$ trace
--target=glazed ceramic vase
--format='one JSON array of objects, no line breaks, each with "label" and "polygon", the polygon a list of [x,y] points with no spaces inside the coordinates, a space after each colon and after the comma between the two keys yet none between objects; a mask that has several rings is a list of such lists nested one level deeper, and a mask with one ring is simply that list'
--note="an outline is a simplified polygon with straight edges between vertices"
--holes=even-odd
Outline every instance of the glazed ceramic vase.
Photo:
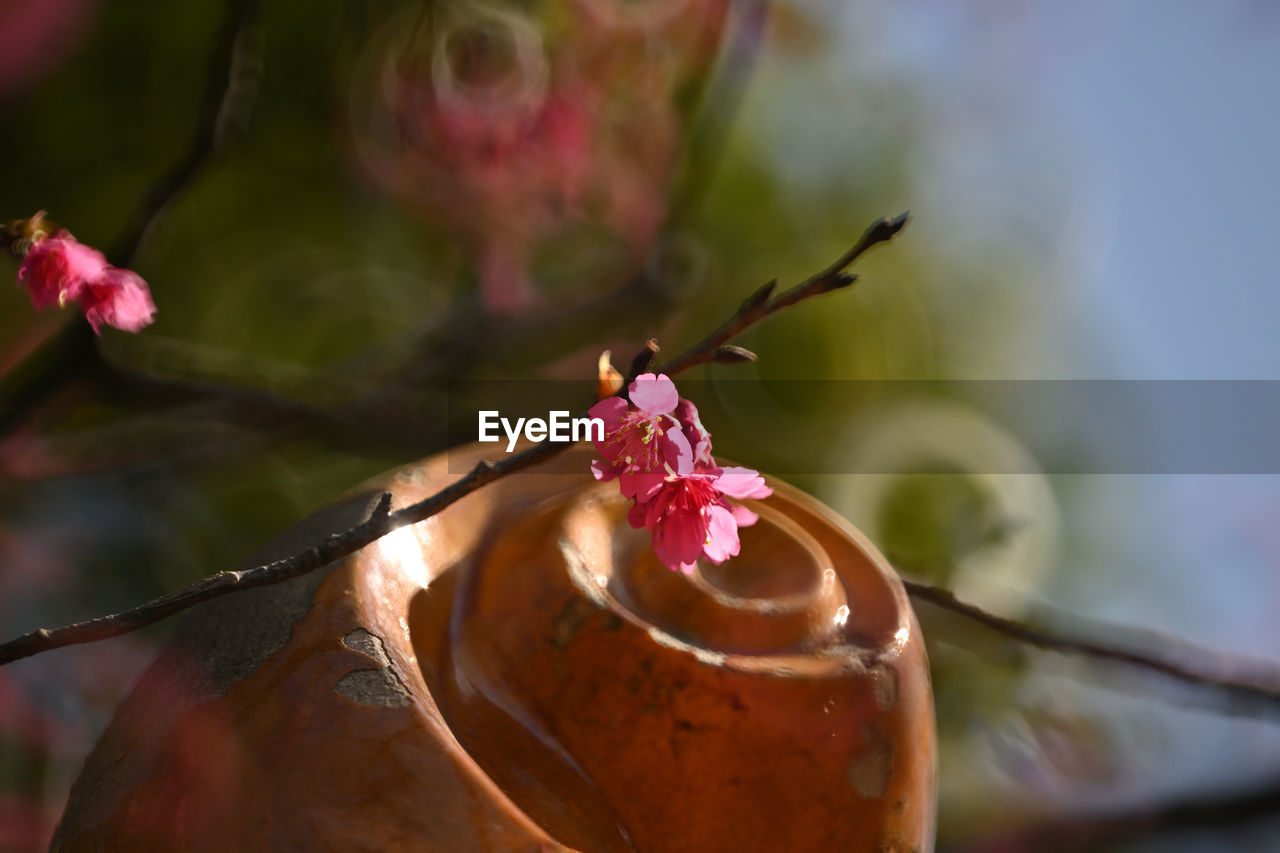
[{"label": "glazed ceramic vase", "polygon": [[[935,808],[935,734],[928,670],[919,630],[899,580],[868,541],[817,501],[779,482],[772,497],[750,504],[761,520],[743,531],[741,556],[686,577],[663,568],[649,548],[647,534],[629,528],[616,484],[597,484],[588,473],[589,453],[576,449],[534,471],[495,482],[425,522],[392,533],[346,560],[286,584],[229,595],[190,614],[119,710],[78,778],[53,845],[56,850],[805,851],[931,851]],[[358,497],[313,517],[251,563],[273,558],[360,520],[384,488],[399,507],[436,492],[482,456],[466,447],[398,471]]]}]

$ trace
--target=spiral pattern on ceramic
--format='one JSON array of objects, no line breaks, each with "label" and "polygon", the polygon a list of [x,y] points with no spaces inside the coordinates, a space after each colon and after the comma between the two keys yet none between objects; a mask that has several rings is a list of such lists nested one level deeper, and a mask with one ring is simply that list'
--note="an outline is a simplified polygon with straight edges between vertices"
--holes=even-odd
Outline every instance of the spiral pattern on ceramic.
[{"label": "spiral pattern on ceramic", "polygon": [[750,669],[810,667],[815,653],[825,658],[848,651],[846,631],[852,611],[844,583],[821,544],[782,511],[768,504],[753,503],[751,508],[760,515],[756,524],[741,530],[741,554],[718,566],[703,560],[690,578],[675,573],[660,563],[649,546],[647,532],[631,530],[624,519],[625,503],[602,494],[581,501],[567,513],[561,547],[570,576],[585,594],[646,630],[657,643],[687,650],[704,662]]},{"label": "spiral pattern on ceramic", "polygon": [[[667,569],[652,552],[648,532],[630,528],[617,486],[579,473],[555,486],[545,473],[510,488],[472,554],[458,566],[454,594],[437,585],[430,597],[441,609],[418,625],[448,623],[447,635],[420,650],[427,682],[460,743],[516,804],[554,837],[576,850],[775,850],[873,849],[895,838],[924,851],[931,834],[934,745],[927,670],[922,643],[903,589],[882,557],[861,534],[810,497],[772,479],[773,496],[743,503],[760,515],[756,525],[742,529],[741,554],[718,566],[702,563],[691,577]],[[590,453],[585,450],[558,460],[583,472]]]}]

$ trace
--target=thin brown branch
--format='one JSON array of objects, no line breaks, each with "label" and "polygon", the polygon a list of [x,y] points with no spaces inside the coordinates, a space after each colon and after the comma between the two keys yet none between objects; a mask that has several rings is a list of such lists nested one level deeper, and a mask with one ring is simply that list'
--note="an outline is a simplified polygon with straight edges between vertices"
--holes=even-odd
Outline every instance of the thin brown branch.
[{"label": "thin brown branch", "polygon": [[[97,641],[130,632],[162,620],[205,601],[238,590],[282,582],[317,569],[352,554],[395,529],[427,519],[490,482],[548,460],[573,446],[573,442],[546,441],[494,463],[481,462],[467,475],[423,501],[388,513],[391,497],[387,494],[367,520],[290,557],[248,570],[221,573],[127,611],[52,629],[37,629],[0,645],[0,665],[64,646]],[[725,344],[741,331],[780,310],[848,283],[843,270],[871,246],[891,238],[906,223],[905,215],[893,221],[882,220],[873,225],[850,251],[825,271],[788,291],[739,312],[704,341],[705,353],[696,347],[662,370],[669,375],[676,375],[695,365],[714,360]],[[643,348],[652,356],[658,349],[652,340]],[[632,368],[641,363],[639,356]]]},{"label": "thin brown branch", "polygon": [[352,546],[359,547],[390,531],[389,523],[390,493],[384,493],[368,518],[360,524],[288,558],[249,570],[221,572],[178,591],[165,595],[125,612],[72,624],[54,629],[40,629],[23,635],[0,647],[0,664],[30,656],[52,648],[100,640],[130,632],[168,617],[199,603],[232,591],[284,581],[323,566]]},{"label": "thin brown branch", "polygon": [[659,372],[672,376],[698,365],[716,361],[722,347],[765,318],[810,297],[849,286],[856,281],[856,277],[846,274],[845,270],[870,249],[893,239],[907,223],[910,214],[904,213],[892,219],[881,219],[871,225],[856,244],[833,264],[804,282],[775,296],[776,282],[770,282],[746,299],[732,317],[718,328],[680,355],[664,364]]},{"label": "thin brown branch", "polygon": [[[1051,621],[1075,625],[1050,628],[997,615],[960,600],[950,590],[904,578],[904,587],[913,598],[946,610],[1001,636],[1049,652],[1081,656],[1146,672],[1194,689],[1200,694],[1220,700],[1215,710],[1238,715],[1276,718],[1280,713],[1280,666],[1270,663],[1241,660],[1194,646],[1178,639],[1148,637],[1147,646],[1161,649],[1160,655],[1139,650],[1133,640],[1134,632],[1114,626],[1057,614]],[[1127,634],[1128,640],[1100,638],[1120,638]]]},{"label": "thin brown branch", "polygon": [[390,492],[385,494],[366,520],[288,557],[248,570],[222,572],[129,610],[53,629],[38,629],[0,645],[0,665],[57,648],[101,640],[131,632],[169,617],[210,599],[235,591],[283,582],[308,573],[354,553],[394,530],[431,517],[487,483],[545,461],[569,448],[572,444],[545,442],[495,463],[481,462],[465,476],[427,499],[392,512]]}]

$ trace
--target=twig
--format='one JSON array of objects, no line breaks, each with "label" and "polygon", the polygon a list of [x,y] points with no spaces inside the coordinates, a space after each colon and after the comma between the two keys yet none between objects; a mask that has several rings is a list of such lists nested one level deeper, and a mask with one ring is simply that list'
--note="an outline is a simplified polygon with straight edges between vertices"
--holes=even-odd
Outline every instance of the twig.
[{"label": "twig", "polygon": [[[494,463],[481,462],[466,476],[419,503],[388,513],[390,496],[385,496],[369,519],[297,554],[250,570],[221,573],[127,611],[53,629],[38,629],[0,645],[0,665],[57,648],[105,639],[142,628],[210,599],[237,590],[281,582],[319,568],[351,554],[393,530],[429,518],[487,483],[543,462],[569,449],[575,443],[546,441]],[[882,220],[872,225],[854,247],[824,272],[772,298],[772,283],[764,299],[749,299],[734,317],[662,371],[672,376],[716,358],[722,347],[737,334],[766,317],[810,297],[835,290],[852,282],[842,271],[870,247],[893,237],[906,223],[906,215],[893,220]],[[653,354],[657,345],[650,341],[643,350]],[[643,351],[632,366],[642,364]]]},{"label": "twig", "polygon": [[156,622],[199,603],[232,591],[283,581],[321,567],[332,560],[331,554],[340,553],[352,546],[359,547],[389,532],[389,513],[391,494],[384,492],[376,506],[364,522],[290,557],[251,570],[221,572],[176,592],[165,595],[125,612],[52,629],[40,629],[23,635],[5,644],[0,652],[0,663],[6,663],[53,648],[104,639],[126,633]]},{"label": "twig", "polygon": [[650,338],[633,358],[622,384],[622,388],[626,388],[630,383],[640,375],[649,371],[660,350],[656,339]]},{"label": "twig", "polygon": [[465,476],[427,499],[395,511],[390,511],[392,495],[385,492],[368,518],[360,524],[329,536],[321,542],[291,556],[248,570],[222,572],[129,610],[53,629],[38,629],[0,645],[0,666],[27,657],[57,648],[101,640],[131,632],[169,617],[210,599],[235,591],[279,583],[311,572],[355,552],[394,530],[428,518],[489,482],[540,463],[566,450],[571,444],[545,442],[496,463],[481,462]]},{"label": "twig", "polygon": [[663,365],[659,372],[672,376],[698,365],[716,361],[723,346],[764,318],[813,296],[850,286],[857,278],[844,272],[850,265],[873,247],[892,240],[907,223],[910,214],[904,213],[892,219],[881,219],[871,225],[853,247],[829,267],[801,284],[775,296],[776,281],[768,283],[746,299],[732,317],[718,328],[680,355]]},{"label": "twig", "polygon": [[[259,0],[229,0],[222,31],[216,40],[207,87],[195,138],[186,156],[162,176],[142,196],[108,256],[114,266],[129,267],[151,227],[167,207],[220,150],[235,103],[240,96],[246,66],[251,62],[246,43]],[[0,436],[9,432],[25,414],[70,380],[102,366],[102,359],[90,326],[79,314],[69,317],[64,325],[0,380]]]},{"label": "twig", "polygon": [[[1158,645],[1163,649],[1176,648],[1180,661],[1201,661],[1198,666],[1139,651],[1133,647],[1100,640],[1100,636],[1118,636],[1126,632],[1113,626],[1090,622],[1088,633],[1077,627],[1048,629],[1026,622],[997,615],[960,600],[949,590],[910,579],[902,579],[906,590],[913,597],[960,616],[1006,638],[1050,652],[1081,656],[1142,670],[1172,681],[1214,694],[1223,700],[1228,711],[1239,714],[1276,717],[1280,709],[1280,667],[1253,661],[1245,662],[1193,646],[1183,641],[1164,638]],[[1252,677],[1242,677],[1237,674],[1252,671]],[[1054,621],[1070,621],[1060,615]]]}]

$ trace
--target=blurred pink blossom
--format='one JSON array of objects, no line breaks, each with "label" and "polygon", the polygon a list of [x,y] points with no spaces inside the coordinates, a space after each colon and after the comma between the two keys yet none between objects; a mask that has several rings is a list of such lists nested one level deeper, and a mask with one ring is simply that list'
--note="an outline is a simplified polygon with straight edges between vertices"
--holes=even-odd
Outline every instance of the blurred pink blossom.
[{"label": "blurred pink blossom", "polygon": [[666,212],[668,190],[678,159],[686,125],[675,96],[710,67],[726,19],[726,0],[671,0],[642,4],[574,0],[571,12],[548,21],[522,8],[471,2],[452,4],[412,28],[400,21],[370,47],[369,81],[353,101],[362,163],[382,186],[448,226],[471,257],[485,307],[494,312],[517,312],[538,300],[532,261],[541,248],[566,235],[587,234],[608,246],[608,271],[618,284],[637,273],[656,240]]},{"label": "blurred pink blossom", "polygon": [[19,91],[38,77],[57,65],[75,46],[93,19],[97,0],[0,0],[0,97]]},{"label": "blurred pink blossom", "polygon": [[[27,291],[35,308],[43,310],[54,305],[63,306],[69,303],[78,303],[95,332],[100,334],[102,325],[108,325],[130,332],[137,332],[152,322],[155,306],[145,281],[132,271],[109,266],[104,256],[95,249],[79,242],[68,231],[62,230],[51,236],[43,236],[39,231],[28,248],[18,271],[18,281]],[[31,220],[38,227],[41,213]]]},{"label": "blurred pink blossom", "polygon": [[44,310],[55,305],[63,305],[78,298],[86,282],[100,275],[108,266],[105,257],[95,249],[78,242],[67,231],[61,231],[53,236],[35,240],[25,255],[18,272],[18,279],[25,286],[36,310]]},{"label": "blurred pink blossom", "polygon": [[82,310],[95,332],[99,333],[102,325],[109,325],[122,330],[135,333],[151,323],[156,309],[145,280],[132,271],[113,267],[106,270],[100,275],[86,282],[79,299]]}]

